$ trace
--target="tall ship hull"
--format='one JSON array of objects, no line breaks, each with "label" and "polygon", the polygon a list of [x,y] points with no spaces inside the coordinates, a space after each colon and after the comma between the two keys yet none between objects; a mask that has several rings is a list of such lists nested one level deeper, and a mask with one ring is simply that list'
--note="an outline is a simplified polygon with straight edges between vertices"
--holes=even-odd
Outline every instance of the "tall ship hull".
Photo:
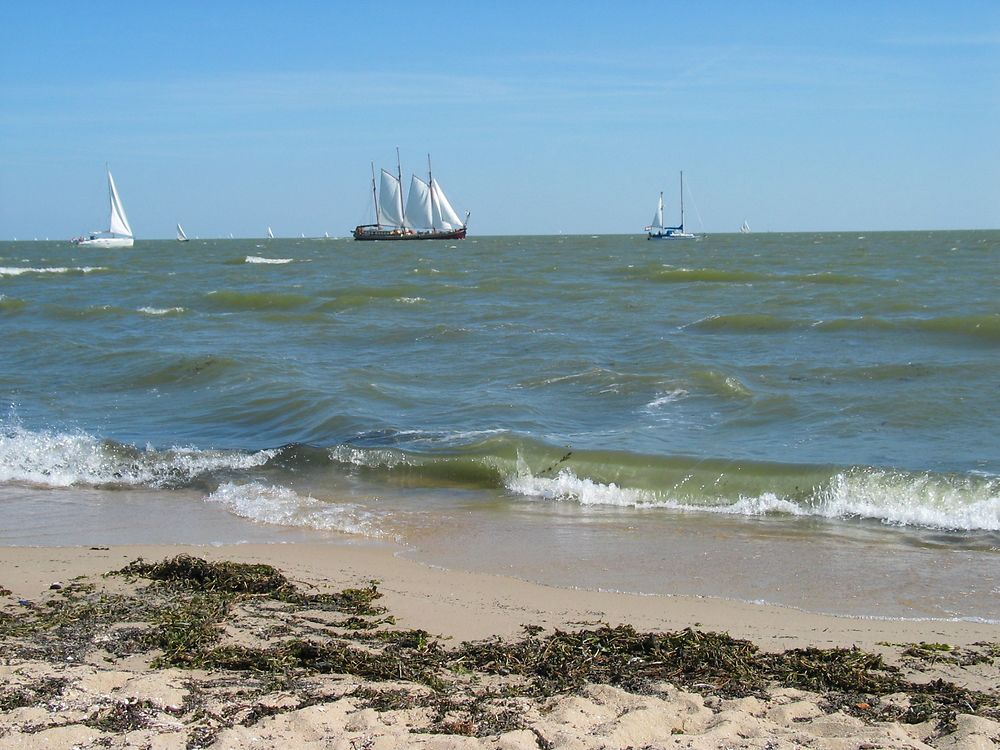
[{"label": "tall ship hull", "polygon": [[403,230],[380,227],[376,225],[360,225],[353,230],[352,235],[355,240],[364,241],[404,241],[427,240],[461,240],[466,238],[467,230],[464,226],[457,230],[449,231],[418,231],[410,229]]},{"label": "tall ship hull", "polygon": [[375,170],[373,163],[371,188],[375,211],[375,223],[358,225],[352,232],[353,239],[360,241],[462,240],[466,238],[469,213],[462,220],[452,207],[440,185],[432,175],[429,155],[427,181],[412,175],[405,206],[403,200],[402,179],[397,148],[397,173],[393,174],[384,169],[381,170],[380,182],[376,185]]}]

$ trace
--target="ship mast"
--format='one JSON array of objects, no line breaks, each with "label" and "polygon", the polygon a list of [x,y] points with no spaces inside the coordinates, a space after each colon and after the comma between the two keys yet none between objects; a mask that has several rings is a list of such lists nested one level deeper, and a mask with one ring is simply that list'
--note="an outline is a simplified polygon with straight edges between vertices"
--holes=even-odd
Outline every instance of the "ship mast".
[{"label": "ship mast", "polygon": [[432,176],[431,161],[429,152],[427,157],[428,161],[428,185],[430,190],[432,230],[436,230],[438,228],[434,226],[435,208],[435,190]]},{"label": "ship mast", "polygon": [[406,222],[403,205],[402,188],[401,167],[400,163],[399,146],[396,147],[397,157],[397,176],[399,188],[398,192],[399,198],[399,214],[402,225],[401,229],[406,227]]},{"label": "ship mast", "polygon": [[680,230],[682,234],[684,231],[684,205],[683,182],[683,172],[681,169],[680,174]]},{"label": "ship mast", "polygon": [[378,199],[377,195],[375,174],[374,165],[374,161],[371,162],[372,176],[372,185],[373,197],[375,208],[375,224],[377,228],[380,224],[380,217],[378,205]]}]

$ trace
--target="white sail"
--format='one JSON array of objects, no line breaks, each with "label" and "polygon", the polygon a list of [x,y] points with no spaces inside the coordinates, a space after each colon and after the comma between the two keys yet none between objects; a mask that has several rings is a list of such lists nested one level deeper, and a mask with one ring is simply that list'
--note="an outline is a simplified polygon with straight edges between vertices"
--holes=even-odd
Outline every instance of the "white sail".
[{"label": "white sail", "polygon": [[434,195],[434,218],[436,227],[450,231],[461,227],[464,224],[447,199],[437,180],[432,178],[431,185]]},{"label": "white sail", "polygon": [[398,178],[383,169],[381,175],[377,223],[381,225],[393,227],[406,227],[406,221],[401,212],[402,208],[401,197],[401,187]]},{"label": "white sail", "polygon": [[109,233],[132,237],[132,232],[120,200],[112,175],[109,170],[108,175],[110,198],[110,208]]},{"label": "white sail", "polygon": [[187,241],[188,238],[186,236],[183,229],[179,223],[176,225],[177,233],[177,241]]},{"label": "white sail", "polygon": [[751,231],[750,227],[747,221],[745,220],[741,226],[740,229],[740,233],[750,233]]},{"label": "white sail", "polygon": [[433,225],[433,217],[432,213],[430,187],[423,181],[414,175],[412,175],[406,206],[406,218],[411,227],[423,229],[430,229]]},{"label": "white sail", "polygon": [[661,191],[657,206],[652,221],[647,229],[661,229],[664,227],[663,218],[663,211],[664,207],[663,200],[663,195]]},{"label": "white sail", "polygon": [[267,229],[267,237],[270,239],[274,239],[274,235],[270,226],[268,226]]}]

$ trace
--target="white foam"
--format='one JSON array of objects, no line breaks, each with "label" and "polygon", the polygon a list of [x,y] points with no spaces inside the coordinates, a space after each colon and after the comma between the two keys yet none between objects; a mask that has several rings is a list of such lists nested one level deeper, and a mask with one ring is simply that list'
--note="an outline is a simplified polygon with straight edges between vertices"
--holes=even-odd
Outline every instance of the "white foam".
[{"label": "white foam", "polygon": [[277,453],[273,450],[246,453],[179,448],[157,451],[148,446],[143,450],[102,441],[83,433],[33,432],[16,427],[0,431],[0,482],[21,482],[50,487],[67,487],[81,485],[115,485],[161,487],[186,483],[204,473],[225,469],[244,469],[261,466]]},{"label": "white foam", "polygon": [[578,478],[571,470],[563,469],[553,477],[537,477],[522,472],[507,481],[506,486],[510,491],[530,497],[536,497],[549,500],[574,500],[582,505],[607,505],[623,507],[646,507],[659,504],[657,496],[653,493],[645,490],[623,488],[614,483],[602,484],[587,478]]},{"label": "white foam", "polygon": [[644,406],[644,411],[648,412],[657,410],[666,405],[677,401],[688,395],[688,391],[681,389],[677,389],[668,393],[660,394],[654,399]]},{"label": "white foam", "polygon": [[1000,479],[987,480],[955,477],[944,478],[927,474],[896,473],[886,471],[869,470],[862,472],[837,475],[822,493],[815,512],[826,517],[857,517],[877,519],[892,525],[910,525],[947,529],[1000,531]]},{"label": "white foam", "polygon": [[41,274],[56,274],[77,272],[80,273],[88,273],[107,270],[107,267],[43,267],[39,268],[33,267],[0,267],[0,276],[16,276],[28,273]]},{"label": "white foam", "polygon": [[207,497],[205,501],[221,504],[238,516],[258,522],[276,525],[303,527],[341,532],[379,538],[385,535],[375,527],[373,514],[354,504],[335,504],[300,495],[289,488],[255,482],[240,484],[230,482],[222,485]]},{"label": "white foam", "polygon": [[614,483],[600,483],[587,478],[579,478],[570,469],[563,469],[553,477],[532,476],[522,466],[517,475],[507,480],[505,486],[509,491],[531,498],[559,501],[572,501],[580,504],[638,508],[659,508],[690,512],[751,516],[762,516],[774,514],[831,518],[866,518],[892,525],[971,531],[977,530],[1000,531],[1000,480],[982,482],[978,480],[887,472],[869,469],[852,474],[837,474],[826,487],[817,489],[811,502],[795,502],[771,492],[764,492],[756,496],[741,495],[734,498],[714,498],[702,503],[685,498],[671,498],[669,490],[655,491],[621,487]]},{"label": "white foam", "polygon": [[254,264],[285,264],[293,262],[293,258],[271,258],[256,256],[246,256],[245,263]]},{"label": "white foam", "polygon": [[181,307],[162,308],[144,307],[139,307],[136,311],[144,314],[158,316],[172,314],[177,314],[185,312],[185,308]]}]

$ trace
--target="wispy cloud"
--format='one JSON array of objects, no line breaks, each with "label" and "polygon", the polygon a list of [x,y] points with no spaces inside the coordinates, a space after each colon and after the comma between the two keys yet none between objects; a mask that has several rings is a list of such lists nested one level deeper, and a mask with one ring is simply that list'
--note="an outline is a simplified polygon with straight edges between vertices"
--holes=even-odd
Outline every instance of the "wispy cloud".
[{"label": "wispy cloud", "polygon": [[951,34],[947,33],[916,35],[899,35],[889,37],[883,40],[884,44],[907,47],[968,47],[972,48],[1000,46],[1000,32],[985,32],[987,33],[964,34]]}]

